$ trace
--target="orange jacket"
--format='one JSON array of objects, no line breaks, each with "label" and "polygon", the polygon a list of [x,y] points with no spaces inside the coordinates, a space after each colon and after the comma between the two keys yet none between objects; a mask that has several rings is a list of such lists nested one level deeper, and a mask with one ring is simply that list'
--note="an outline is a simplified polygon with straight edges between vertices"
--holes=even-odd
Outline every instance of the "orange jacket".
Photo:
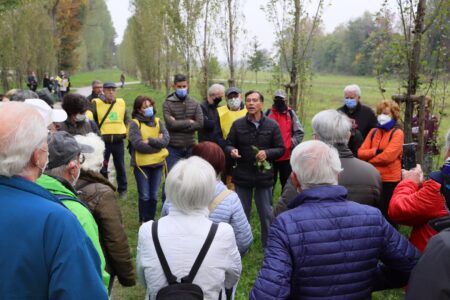
[{"label": "orange jacket", "polygon": [[401,181],[397,186],[390,201],[388,212],[390,219],[395,223],[411,226],[413,227],[410,236],[410,240],[413,245],[417,247],[420,252],[423,253],[427,244],[429,239],[438,233],[428,225],[428,221],[440,217],[447,216],[448,212],[445,206],[445,200],[443,196],[440,192],[441,185],[435,181],[430,179],[424,182],[420,188],[412,181],[407,179]]},{"label": "orange jacket", "polygon": [[[358,151],[358,158],[369,162],[379,171],[383,182],[399,182],[401,179],[401,163],[403,151],[404,135],[403,130],[396,128],[394,128],[389,131],[379,128],[372,128]],[[380,154],[376,155],[377,148],[383,151]],[[391,132],[395,130],[393,134],[391,139]],[[376,130],[375,134],[373,135],[374,130]]]}]

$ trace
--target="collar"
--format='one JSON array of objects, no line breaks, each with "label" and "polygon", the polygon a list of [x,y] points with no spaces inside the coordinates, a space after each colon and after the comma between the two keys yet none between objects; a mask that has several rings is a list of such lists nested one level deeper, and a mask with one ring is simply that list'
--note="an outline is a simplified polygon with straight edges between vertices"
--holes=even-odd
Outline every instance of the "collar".
[{"label": "collar", "polygon": [[55,196],[47,190],[37,184],[22,177],[18,176],[8,177],[4,176],[0,176],[0,185],[6,186],[15,189],[27,192],[41,197],[56,203],[61,204]]},{"label": "collar", "polygon": [[207,207],[201,209],[197,209],[188,211],[187,212],[179,209],[172,204],[171,204],[169,208],[169,215],[172,217],[199,217],[204,218],[204,217],[208,218],[209,214],[209,211]]},{"label": "collar", "polygon": [[350,110],[344,103],[343,108],[342,110],[344,111],[344,113],[348,115],[352,115],[361,110],[362,105],[360,101],[359,102],[358,100],[357,105],[354,109]]},{"label": "collar", "polygon": [[342,158],[353,158],[354,156],[350,149],[349,149],[347,144],[344,144],[338,143],[333,145],[338,151],[339,157]]},{"label": "collar", "polygon": [[383,125],[377,124],[377,128],[383,129],[387,131],[390,131],[396,124],[397,123],[396,120],[393,119],[387,123]]},{"label": "collar", "polygon": [[261,117],[259,121],[254,121],[250,119],[249,114],[248,112],[247,112],[245,117],[247,121],[248,122],[253,124],[255,123],[259,123],[261,126],[262,124],[263,123],[265,118],[266,118],[264,114],[264,113],[261,112]]},{"label": "collar", "polygon": [[324,186],[319,186],[304,190],[295,198],[289,202],[288,207],[290,209],[294,208],[301,205],[306,202],[318,202],[322,201],[331,202],[345,201],[347,196],[347,189],[342,186],[338,185],[328,185]]}]

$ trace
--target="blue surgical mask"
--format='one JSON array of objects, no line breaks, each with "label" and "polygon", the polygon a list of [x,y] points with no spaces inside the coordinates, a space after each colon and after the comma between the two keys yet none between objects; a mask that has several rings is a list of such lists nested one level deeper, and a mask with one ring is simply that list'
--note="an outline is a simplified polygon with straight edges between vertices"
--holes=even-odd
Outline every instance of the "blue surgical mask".
[{"label": "blue surgical mask", "polygon": [[187,88],[177,88],[175,92],[178,97],[183,98],[187,96],[188,92]]},{"label": "blue surgical mask", "polygon": [[357,100],[350,98],[345,98],[345,106],[346,104],[347,108],[352,109],[356,107],[357,105]]},{"label": "blue surgical mask", "polygon": [[154,114],[153,107],[148,107],[144,109],[144,116],[149,118],[153,116]]}]

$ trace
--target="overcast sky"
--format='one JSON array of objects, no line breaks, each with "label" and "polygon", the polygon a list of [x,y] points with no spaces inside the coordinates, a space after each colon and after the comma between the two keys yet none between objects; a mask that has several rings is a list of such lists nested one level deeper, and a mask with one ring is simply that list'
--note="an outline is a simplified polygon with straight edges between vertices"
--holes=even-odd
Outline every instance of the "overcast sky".
[{"label": "overcast sky", "polygon": [[[352,19],[359,17],[366,11],[373,13],[377,12],[380,8],[384,0],[325,0],[326,3],[323,15],[323,21],[325,32],[332,32],[335,27]],[[244,21],[245,27],[247,31],[246,41],[256,36],[263,48],[272,49],[274,38],[273,27],[267,20],[266,16],[260,9],[268,0],[242,0],[244,4],[243,12],[245,16]],[[117,33],[116,44],[122,41],[124,31],[127,24],[127,19],[131,16],[132,12],[129,7],[129,0],[106,0],[109,9],[112,17],[113,23]],[[307,2],[307,10],[313,13],[317,5],[318,0],[312,0]],[[392,3],[395,3],[395,0],[388,0]]]}]

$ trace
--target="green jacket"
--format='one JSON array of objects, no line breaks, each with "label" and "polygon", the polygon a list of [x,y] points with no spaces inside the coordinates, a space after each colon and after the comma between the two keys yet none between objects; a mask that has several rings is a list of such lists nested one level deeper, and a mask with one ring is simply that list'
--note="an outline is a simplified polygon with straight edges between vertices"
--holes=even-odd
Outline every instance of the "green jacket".
[{"label": "green jacket", "polygon": [[108,290],[110,276],[105,269],[106,264],[105,259],[99,240],[98,227],[91,213],[86,206],[80,203],[75,193],[66,187],[63,183],[56,179],[44,174],[39,177],[36,183],[50,192],[59,198],[62,196],[69,198],[66,200],[62,200],[63,204],[75,215],[89,237],[97,252],[100,258],[101,264],[102,280],[107,292]]}]

